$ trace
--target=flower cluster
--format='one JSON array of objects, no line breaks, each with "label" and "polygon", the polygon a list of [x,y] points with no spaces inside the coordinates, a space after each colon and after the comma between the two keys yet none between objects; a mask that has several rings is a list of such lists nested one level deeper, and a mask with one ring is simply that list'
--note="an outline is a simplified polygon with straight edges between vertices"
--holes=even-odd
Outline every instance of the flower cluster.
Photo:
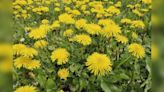
[{"label": "flower cluster", "polygon": [[[152,0],[134,0],[134,3],[130,0],[83,0],[14,0],[12,5],[13,11],[13,17],[15,25],[14,34],[14,43],[12,47],[13,51],[13,57],[14,69],[17,73],[14,85],[15,92],[62,92],[87,92],[85,91],[94,92],[99,92],[103,91],[99,87],[105,88],[104,80],[111,80],[112,85],[118,84],[121,88],[126,88],[119,84],[129,84],[127,85],[135,84],[136,81],[142,81],[147,79],[141,74],[136,75],[131,73],[132,70],[134,70],[132,61],[145,61],[149,57],[149,53],[150,29],[150,19],[151,21],[150,14],[152,6],[151,4]],[[139,76],[138,78],[145,78],[145,79],[131,79],[130,83],[129,82],[127,79],[135,77],[133,76]],[[22,75],[23,79],[30,78],[29,80],[25,81],[19,81]],[[30,86],[21,86],[24,85],[34,85],[38,87]],[[5,50],[0,50],[0,56],[2,52]],[[124,82],[120,82],[121,80],[125,80]],[[92,86],[86,86],[91,84]],[[96,88],[91,88],[93,86]],[[119,79],[120,81],[115,80]]]}]

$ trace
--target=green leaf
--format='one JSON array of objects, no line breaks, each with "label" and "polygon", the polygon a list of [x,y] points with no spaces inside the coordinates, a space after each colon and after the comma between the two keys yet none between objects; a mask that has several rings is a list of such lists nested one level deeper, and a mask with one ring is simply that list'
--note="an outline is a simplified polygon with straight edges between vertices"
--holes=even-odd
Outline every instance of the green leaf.
[{"label": "green leaf", "polygon": [[101,87],[103,90],[103,91],[107,92],[111,92],[111,91],[107,84],[102,80],[101,83]]},{"label": "green leaf", "polygon": [[52,92],[56,85],[55,84],[54,80],[49,78],[46,82],[46,91],[48,92]]},{"label": "green leaf", "polygon": [[121,73],[119,76],[120,79],[130,79],[130,77],[124,73]]},{"label": "green leaf", "polygon": [[39,74],[37,77],[37,80],[41,86],[42,87],[44,87],[46,82],[46,77],[43,75]]}]

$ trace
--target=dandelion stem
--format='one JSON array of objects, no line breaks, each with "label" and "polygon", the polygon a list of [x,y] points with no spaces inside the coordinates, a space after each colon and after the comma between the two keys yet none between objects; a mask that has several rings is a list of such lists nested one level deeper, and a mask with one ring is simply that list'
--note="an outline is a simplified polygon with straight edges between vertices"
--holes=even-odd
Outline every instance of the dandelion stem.
[{"label": "dandelion stem", "polygon": [[119,67],[127,61],[130,60],[128,59],[132,57],[130,56],[127,58],[116,66],[117,69]]}]

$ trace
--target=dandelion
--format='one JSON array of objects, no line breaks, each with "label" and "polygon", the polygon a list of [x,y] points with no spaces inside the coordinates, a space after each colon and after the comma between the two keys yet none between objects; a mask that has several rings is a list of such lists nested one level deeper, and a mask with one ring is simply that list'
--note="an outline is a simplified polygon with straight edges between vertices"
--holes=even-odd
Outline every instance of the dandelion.
[{"label": "dandelion", "polygon": [[47,41],[43,40],[39,40],[35,42],[34,45],[35,48],[41,48],[45,47],[48,43]]},{"label": "dandelion", "polygon": [[63,68],[65,69],[60,69],[57,74],[58,74],[58,75],[60,78],[61,79],[67,80],[68,75],[69,77],[69,73],[68,69]]},{"label": "dandelion", "polygon": [[64,36],[69,37],[75,32],[71,29],[66,30],[63,34]]},{"label": "dandelion", "polygon": [[72,16],[66,13],[62,14],[59,16],[59,21],[66,24],[74,24],[75,22],[75,21],[72,17]]},{"label": "dandelion", "polygon": [[132,37],[133,39],[137,39],[138,37],[138,35],[134,32],[132,32]]},{"label": "dandelion", "polygon": [[133,13],[141,17],[142,16],[144,15],[137,9],[135,9],[131,11],[133,12]]},{"label": "dandelion", "polygon": [[57,62],[58,65],[66,64],[68,62],[70,54],[69,53],[66,49],[62,48],[58,48],[52,52],[51,57],[52,62],[58,61]]},{"label": "dandelion", "polygon": [[125,44],[128,42],[128,38],[122,35],[117,35],[116,38],[117,42],[119,42]]},{"label": "dandelion", "polygon": [[132,21],[130,19],[124,18],[125,19],[121,19],[121,23],[130,24]]},{"label": "dandelion", "polygon": [[16,55],[20,55],[21,51],[25,49],[26,47],[26,45],[22,44],[17,44],[13,45],[12,49],[13,47],[13,53]]},{"label": "dandelion", "polygon": [[119,15],[120,14],[120,10],[114,6],[110,6],[107,10],[107,12],[108,12],[113,15]]},{"label": "dandelion", "polygon": [[60,26],[60,22],[58,21],[54,21],[50,27],[53,31],[55,28],[59,28]]},{"label": "dandelion", "polygon": [[75,24],[76,28],[80,29],[81,28],[85,28],[86,24],[87,21],[84,19],[79,19],[81,20],[77,20]]},{"label": "dandelion", "polygon": [[100,20],[99,20],[98,24],[100,25],[107,26],[111,24],[115,24],[114,23],[111,19],[102,19]]},{"label": "dandelion", "polygon": [[78,34],[80,35],[75,35],[74,37],[69,40],[71,41],[75,41],[82,44],[82,45],[86,46],[91,44],[92,40],[90,36],[85,34]]},{"label": "dandelion", "polygon": [[22,86],[16,89],[14,92],[37,92],[37,91],[36,87],[27,85],[28,86]]},{"label": "dandelion", "polygon": [[145,28],[145,24],[142,22],[144,21],[138,20],[134,21],[131,22],[131,27],[144,29]]},{"label": "dandelion", "polygon": [[45,19],[44,18],[41,22],[43,23],[41,24],[49,24],[49,20]]},{"label": "dandelion", "polygon": [[19,57],[15,59],[14,62],[14,66],[19,69],[23,67],[27,69],[31,70],[39,68],[41,64],[40,65],[40,61],[36,60],[32,60],[31,58],[25,57]]},{"label": "dandelion", "polygon": [[28,36],[31,38],[36,39],[40,39],[46,37],[48,31],[43,28],[39,27],[40,28],[35,28],[31,30]]},{"label": "dandelion", "polygon": [[38,55],[37,49],[36,51],[34,48],[25,47],[27,48],[24,48],[21,52],[20,50],[20,55],[24,56],[25,57],[33,57]]},{"label": "dandelion", "polygon": [[101,32],[101,27],[99,25],[95,24],[87,24],[84,29],[90,34],[92,35],[99,34],[100,30]]},{"label": "dandelion", "polygon": [[111,24],[109,25],[104,27],[102,30],[101,34],[106,37],[108,38],[111,37],[115,36],[121,33],[121,28],[117,25],[114,23],[115,24]]},{"label": "dandelion", "polygon": [[143,46],[139,44],[135,43],[133,43],[129,45],[128,48],[129,52],[134,56],[137,58],[141,58],[145,57],[145,50]]},{"label": "dandelion", "polygon": [[28,62],[25,64],[24,65],[25,68],[31,70],[39,68],[41,65],[40,61],[38,60],[30,60],[32,61]]},{"label": "dandelion", "polygon": [[145,4],[151,4],[152,2],[152,0],[140,0]]},{"label": "dandelion", "polygon": [[95,52],[87,58],[86,66],[88,66],[88,70],[90,70],[92,74],[93,73],[95,75],[102,75],[102,76],[106,74],[110,71],[112,70],[112,64],[109,57],[105,54],[102,54]]}]

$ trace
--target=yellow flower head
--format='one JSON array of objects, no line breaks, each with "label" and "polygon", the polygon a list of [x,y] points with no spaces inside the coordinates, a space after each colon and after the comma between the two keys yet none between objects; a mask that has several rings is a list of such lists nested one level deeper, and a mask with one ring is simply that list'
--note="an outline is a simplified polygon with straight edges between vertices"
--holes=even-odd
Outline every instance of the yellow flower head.
[{"label": "yellow flower head", "polygon": [[140,0],[145,4],[151,4],[152,2],[152,0]]},{"label": "yellow flower head", "polygon": [[59,28],[60,26],[60,22],[58,21],[54,21],[51,26],[50,26],[53,31],[55,28]]},{"label": "yellow flower head", "polygon": [[92,41],[91,37],[89,35],[83,34],[78,34],[80,35],[75,35],[74,37],[69,40],[71,41],[75,41],[82,44],[82,45],[87,46],[85,45],[90,45]]},{"label": "yellow flower head", "polygon": [[58,72],[58,77],[59,75],[60,79],[62,79],[66,80],[69,75],[69,73],[68,69],[67,69],[63,68],[65,69],[60,69]]},{"label": "yellow flower head", "polygon": [[44,18],[41,22],[43,23],[41,24],[49,24],[49,20],[45,19]]},{"label": "yellow flower head", "polygon": [[75,22],[75,21],[70,14],[64,13],[65,14],[61,14],[59,17],[59,21],[66,24],[74,24]]},{"label": "yellow flower head", "polygon": [[145,57],[145,50],[143,46],[139,44],[135,43],[133,43],[129,45],[128,48],[129,52],[133,54],[132,55],[136,57],[137,58],[141,58]]},{"label": "yellow flower head", "polygon": [[145,25],[143,21],[139,20],[136,20],[131,22],[131,27],[144,29],[145,27]]},{"label": "yellow flower head", "polygon": [[84,28],[86,26],[86,22],[88,22],[84,19],[79,19],[81,20],[77,20],[75,24],[76,28],[81,29],[79,28]]},{"label": "yellow flower head", "polygon": [[132,12],[137,15],[141,17],[141,16],[145,15],[143,14],[137,9],[133,9]]},{"label": "yellow flower head", "polygon": [[115,24],[113,23],[115,22],[110,19],[103,19],[99,20],[98,24],[100,25],[107,26],[111,24]]},{"label": "yellow flower head", "polygon": [[66,64],[68,61],[70,55],[68,51],[66,49],[62,48],[57,48],[59,49],[54,50],[51,55],[51,58],[52,62],[58,61],[57,62],[58,65]]},{"label": "yellow flower head", "polygon": [[35,48],[41,48],[45,47],[48,43],[47,41],[43,40],[39,40],[35,42],[34,45]]},{"label": "yellow flower head", "polygon": [[125,19],[121,19],[121,23],[130,24],[132,21],[130,19],[124,18]]},{"label": "yellow flower head", "polygon": [[38,28],[35,28],[31,30],[28,36],[31,38],[36,39],[40,39],[46,37],[46,36],[48,32],[49,26],[47,25],[43,25]]},{"label": "yellow flower head", "polygon": [[40,65],[40,61],[36,60],[32,60],[31,58],[25,57],[20,57],[14,60],[15,62],[14,61],[14,66],[19,69],[19,68],[23,67],[27,69],[31,70],[39,68],[41,64]]},{"label": "yellow flower head", "polygon": [[65,31],[63,35],[67,37],[73,36],[71,35],[75,32],[71,29],[69,29]]},{"label": "yellow flower head", "polygon": [[101,27],[99,25],[95,24],[87,24],[85,27],[85,29],[88,33],[92,35],[99,34],[100,30],[101,32]]},{"label": "yellow flower head", "polygon": [[14,92],[37,92],[36,87],[27,85],[28,86],[23,86],[16,89]]},{"label": "yellow flower head", "polygon": [[112,70],[112,64],[109,57],[105,54],[101,54],[96,52],[94,53],[87,58],[86,66],[88,66],[88,70],[90,70],[92,74],[93,73],[95,75],[102,75],[102,76],[106,74],[110,71]]},{"label": "yellow flower head", "polygon": [[37,49],[36,51],[34,48],[25,47],[27,48],[24,48],[21,52],[20,50],[20,55],[24,56],[25,57],[33,57],[38,55]]},{"label": "yellow flower head", "polygon": [[112,24],[111,24],[107,26],[105,26],[102,30],[101,34],[106,37],[109,38],[107,37],[112,37],[117,35],[121,33],[121,28],[117,25],[114,23]]},{"label": "yellow flower head", "polygon": [[16,44],[14,45],[13,46],[13,53],[16,55],[20,55],[20,52],[26,48],[26,45],[22,44]]},{"label": "yellow flower head", "polygon": [[81,14],[80,11],[76,10],[72,10],[71,13],[72,14],[74,15],[72,16],[77,16]]},{"label": "yellow flower head", "polygon": [[117,42],[119,42],[125,44],[128,42],[128,38],[122,35],[117,35],[116,38]]},{"label": "yellow flower head", "polygon": [[134,32],[132,32],[132,37],[133,39],[137,39],[138,37],[138,35]]},{"label": "yellow flower head", "polygon": [[108,12],[113,15],[119,15],[120,13],[120,9],[119,9],[114,6],[110,6],[107,10],[107,12]]}]

